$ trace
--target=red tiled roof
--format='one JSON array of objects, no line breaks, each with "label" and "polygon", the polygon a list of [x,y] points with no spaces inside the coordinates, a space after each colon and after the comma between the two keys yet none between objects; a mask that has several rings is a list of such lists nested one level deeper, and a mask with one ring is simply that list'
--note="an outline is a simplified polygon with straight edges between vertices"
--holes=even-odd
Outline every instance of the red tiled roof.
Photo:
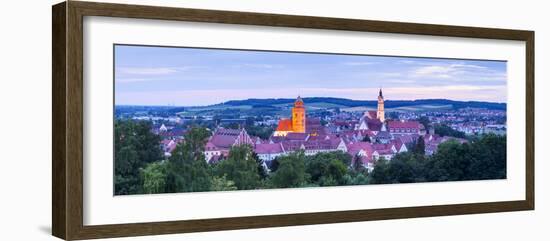
[{"label": "red tiled roof", "polygon": [[306,140],[308,136],[309,135],[305,133],[289,132],[284,138],[284,139],[289,140]]},{"label": "red tiled roof", "polygon": [[218,150],[217,146],[215,145],[210,141],[208,141],[205,146],[205,151],[213,151]]},{"label": "red tiled roof", "polygon": [[274,143],[272,144],[257,144],[255,147],[255,152],[259,154],[269,154],[282,153],[284,152],[281,143]]},{"label": "red tiled roof", "polygon": [[372,156],[361,156],[361,160],[363,164],[374,163],[374,159],[373,161]]},{"label": "red tiled roof", "polygon": [[368,142],[352,142],[347,145],[348,151],[349,154],[353,156],[357,154],[359,151],[363,150],[368,153],[366,154],[369,156],[370,156],[374,150],[373,149],[372,144]]},{"label": "red tiled roof", "polygon": [[372,144],[373,149],[377,151],[387,150],[391,150],[391,149],[393,145],[394,144]]},{"label": "red tiled roof", "polygon": [[179,143],[183,142],[181,141],[174,141],[170,142],[167,146],[166,145],[165,152],[169,152],[170,153],[174,151]]},{"label": "red tiled roof", "polygon": [[277,127],[276,131],[292,131],[292,121],[290,119],[282,118],[284,119],[280,119]]},{"label": "red tiled roof", "polygon": [[376,119],[367,119],[367,125],[369,130],[376,131],[380,131],[382,128],[383,124],[380,120]]},{"label": "red tiled roof", "polygon": [[285,141],[281,142],[282,145],[285,151],[295,151],[299,150],[302,146],[303,145],[306,151],[307,150],[335,150],[338,146],[340,143],[342,139],[340,138],[335,138],[337,139],[324,140],[302,141]]},{"label": "red tiled roof", "polygon": [[388,121],[388,123],[387,125],[390,130],[393,128],[414,128],[419,129],[420,127],[420,123],[417,121]]},{"label": "red tiled roof", "polygon": [[381,150],[376,150],[376,153],[377,151],[379,155],[384,155],[393,154],[393,151],[390,149],[383,149]]},{"label": "red tiled roof", "polygon": [[389,138],[387,139],[391,138],[391,134],[387,131],[381,131],[377,133],[376,137],[379,138]]},{"label": "red tiled roof", "polygon": [[367,112],[369,118],[370,117],[372,119],[376,119],[377,117],[377,111],[371,110]]},{"label": "red tiled roof", "polygon": [[241,129],[242,130],[234,129],[229,129],[219,128],[210,139],[209,142],[215,146],[219,148],[228,148],[232,146],[238,142],[238,139],[243,131],[245,130]]},{"label": "red tiled roof", "polygon": [[405,145],[404,144],[400,139],[395,139],[390,142],[396,147],[397,151],[398,150],[403,146],[401,145]]},{"label": "red tiled roof", "polygon": [[230,129],[220,128],[216,131],[215,135],[221,135],[238,136],[242,131],[242,129]]},{"label": "red tiled roof", "polygon": [[224,135],[214,135],[210,140],[210,141],[213,145],[217,147],[228,148],[232,146],[235,142],[236,140],[236,136]]},{"label": "red tiled roof", "polygon": [[173,141],[169,139],[165,139],[161,141],[161,144],[164,146],[170,145],[169,144]]},{"label": "red tiled roof", "polygon": [[400,135],[394,134],[394,137],[404,143],[410,143],[414,141],[417,137],[416,137],[413,135]]}]

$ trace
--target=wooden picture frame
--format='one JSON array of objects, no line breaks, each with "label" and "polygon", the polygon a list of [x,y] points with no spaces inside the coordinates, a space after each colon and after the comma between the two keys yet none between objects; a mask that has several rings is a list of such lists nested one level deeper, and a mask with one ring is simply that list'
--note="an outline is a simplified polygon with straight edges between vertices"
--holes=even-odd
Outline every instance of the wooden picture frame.
[{"label": "wooden picture frame", "polygon": [[[319,224],[394,219],[527,210],[534,209],[534,43],[534,32],[530,31],[423,24],[332,18],[206,10],[70,1],[66,1],[53,6],[52,24],[53,28],[52,55],[52,95],[53,113],[52,130],[52,232],[54,236],[68,240],[195,232]],[[526,167],[525,200],[482,203],[408,207],[345,211],[308,213],[211,219],[87,226],[83,224],[83,51],[83,16],[102,16],[122,18],[135,18],[182,21],[304,28],[408,34],[525,41],[526,79],[526,148],[525,163]]]}]

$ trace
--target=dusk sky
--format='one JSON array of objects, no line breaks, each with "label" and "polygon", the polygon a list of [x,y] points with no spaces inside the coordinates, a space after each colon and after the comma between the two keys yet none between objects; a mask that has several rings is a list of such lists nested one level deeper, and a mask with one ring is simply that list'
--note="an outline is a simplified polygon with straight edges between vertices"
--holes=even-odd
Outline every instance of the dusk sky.
[{"label": "dusk sky", "polygon": [[334,97],[358,100],[375,100],[378,94],[378,89],[383,88],[385,100],[406,100],[442,98],[456,100],[470,100],[496,102],[506,102],[506,61],[486,61],[393,57],[305,53],[229,50],[209,49],[131,46],[116,45],[115,50],[115,105],[159,105],[198,106],[215,104],[230,100],[239,100],[251,98],[295,98],[299,95],[303,97]]}]

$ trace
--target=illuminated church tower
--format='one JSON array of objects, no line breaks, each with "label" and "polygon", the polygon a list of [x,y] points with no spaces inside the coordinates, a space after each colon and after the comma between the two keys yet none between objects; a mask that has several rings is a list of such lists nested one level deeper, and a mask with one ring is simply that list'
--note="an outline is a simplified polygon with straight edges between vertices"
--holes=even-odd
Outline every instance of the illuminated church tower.
[{"label": "illuminated church tower", "polygon": [[384,122],[385,118],[384,111],[384,99],[382,94],[382,90],[380,88],[378,99],[377,116],[378,119],[382,122]]},{"label": "illuminated church tower", "polygon": [[292,128],[293,132],[304,133],[305,133],[306,127],[306,120],[304,103],[300,96],[299,95],[296,101],[295,100],[294,106],[292,109],[292,117],[291,115],[292,123]]}]

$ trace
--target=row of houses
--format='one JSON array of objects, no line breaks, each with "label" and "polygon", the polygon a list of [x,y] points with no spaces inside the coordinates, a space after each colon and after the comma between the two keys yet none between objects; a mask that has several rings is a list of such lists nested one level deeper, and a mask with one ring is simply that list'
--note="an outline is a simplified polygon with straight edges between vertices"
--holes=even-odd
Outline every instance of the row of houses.
[{"label": "row of houses", "polygon": [[[231,147],[241,145],[250,145],[261,160],[268,163],[278,157],[302,150],[308,156],[329,152],[340,151],[352,155],[354,161],[360,161],[362,165],[371,170],[378,159],[390,160],[398,153],[409,151],[408,146],[422,136],[426,144],[426,154],[431,155],[435,153],[439,144],[453,138],[427,134],[423,125],[416,121],[394,121],[390,120],[382,122],[378,119],[375,112],[368,112],[358,121],[337,121],[331,122],[326,126],[321,125],[319,119],[312,118],[308,119],[305,132],[290,132],[283,136],[274,135],[267,140],[263,140],[258,137],[250,136],[245,129],[232,129],[218,128],[207,141],[204,152],[205,158],[208,163],[215,163],[227,158]],[[162,145],[166,156],[169,156],[177,144],[184,140],[180,138],[172,138],[174,131],[161,126],[159,132],[163,137]],[[336,131],[329,129],[336,127]]]},{"label": "row of houses", "polygon": [[[417,139],[421,135],[404,135],[398,136],[386,143],[372,143],[364,141],[356,141],[359,138],[345,135],[343,136],[328,134],[323,136],[299,135],[288,135],[289,138],[281,139],[262,140],[258,138],[251,137],[247,134],[245,129],[237,130],[219,128],[208,141],[205,147],[205,158],[208,163],[214,163],[227,158],[231,147],[239,145],[250,145],[261,160],[268,163],[278,157],[287,155],[294,152],[303,151],[305,155],[309,156],[329,152],[340,151],[352,155],[354,161],[360,161],[362,165],[371,170],[379,159],[383,158],[390,161],[396,154],[409,151],[407,145]],[[438,144],[453,138],[447,137],[441,137],[432,134],[424,135],[426,146],[426,153],[430,155],[435,153]],[[360,135],[362,131],[356,131],[355,136]]]}]

